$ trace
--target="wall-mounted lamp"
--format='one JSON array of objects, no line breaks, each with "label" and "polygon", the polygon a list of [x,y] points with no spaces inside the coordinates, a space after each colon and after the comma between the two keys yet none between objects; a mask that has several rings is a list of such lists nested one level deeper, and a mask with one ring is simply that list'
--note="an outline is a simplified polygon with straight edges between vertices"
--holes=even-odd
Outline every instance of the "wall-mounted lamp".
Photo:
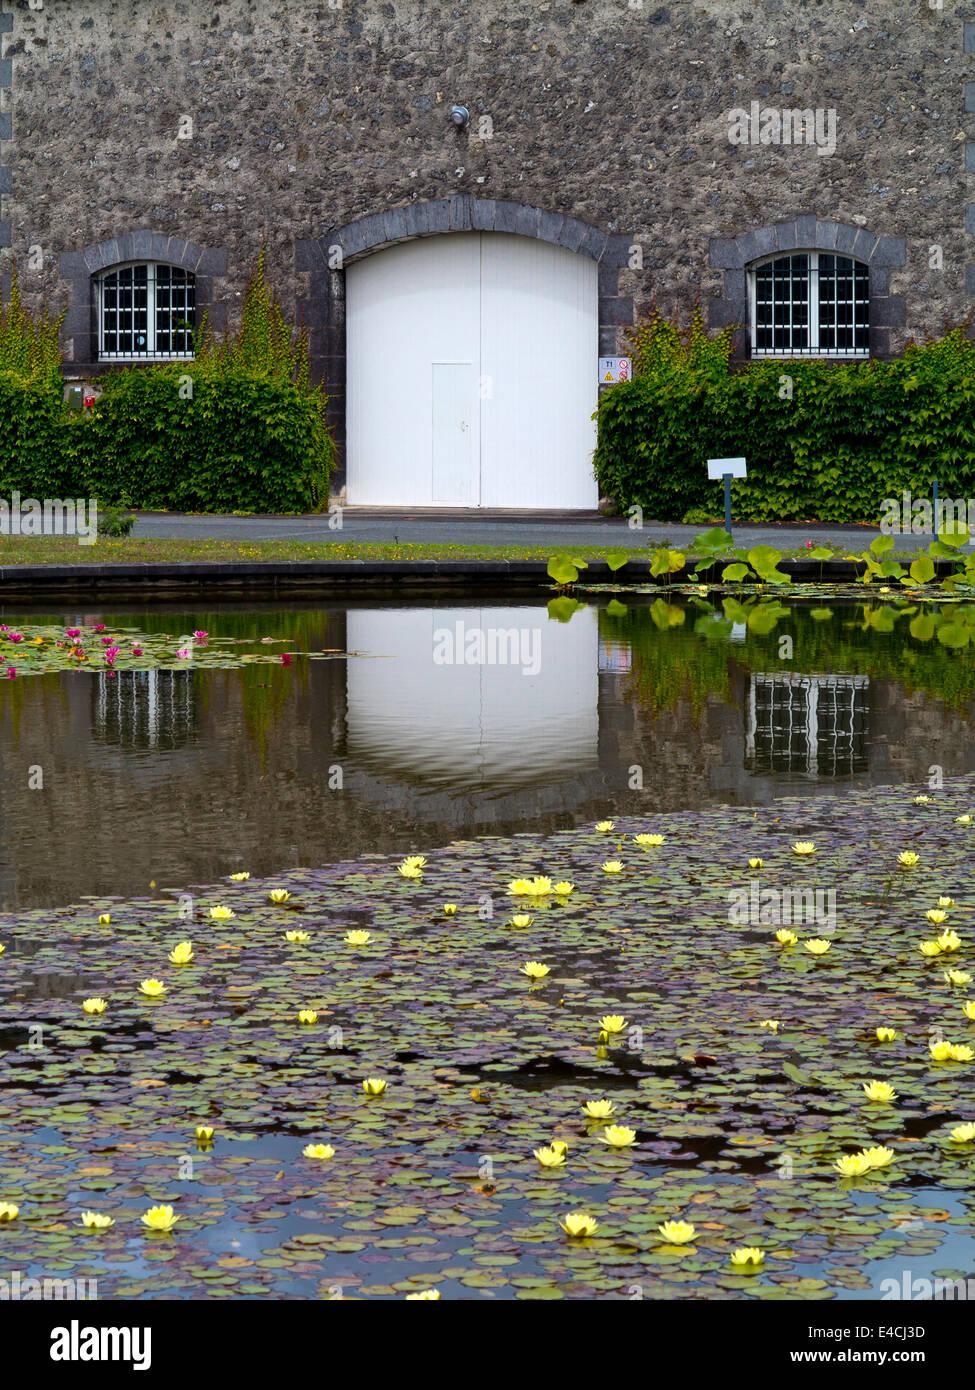
[{"label": "wall-mounted lamp", "polygon": [[470,119],[470,115],[468,110],[465,106],[459,105],[455,105],[451,107],[450,116],[451,121],[460,129],[464,129],[469,125]]}]

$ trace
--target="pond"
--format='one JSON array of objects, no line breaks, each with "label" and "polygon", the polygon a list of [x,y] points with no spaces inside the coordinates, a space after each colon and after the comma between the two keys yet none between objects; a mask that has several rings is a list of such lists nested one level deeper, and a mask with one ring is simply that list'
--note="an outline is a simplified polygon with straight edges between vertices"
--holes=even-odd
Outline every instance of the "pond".
[{"label": "pond", "polygon": [[[840,606],[826,622],[812,603],[797,603],[767,632],[731,622],[718,636],[702,631],[694,610],[673,603],[664,619],[648,598],[619,615],[592,604],[562,623],[550,620],[544,604],[414,607],[399,605],[252,607],[42,611],[5,609],[2,621],[10,627],[93,626],[177,636],[207,631],[213,660],[249,659],[236,667],[172,661],[168,669],[59,672],[0,684],[0,907],[57,906],[86,894],[143,892],[209,881],[243,866],[257,875],[379,851],[391,854],[465,835],[543,832],[583,824],[611,813],[636,815],[725,804],[766,804],[778,796],[840,793],[855,786],[924,782],[935,765],[948,777],[975,770],[975,678],[972,655],[877,624],[887,605]],[[518,631],[528,659],[484,664],[437,661],[461,624],[461,631]],[[312,653],[285,669],[279,652]],[[792,642],[792,657],[779,656],[783,635]]]},{"label": "pond", "polygon": [[[916,605],[809,598],[751,605],[643,596],[589,602],[553,617],[545,603],[463,602],[4,611],[3,626],[17,636],[16,676],[0,684],[3,915],[0,919],[0,1200],[20,1209],[0,1226],[5,1268],[27,1277],[96,1280],[99,1297],[452,1298],[876,1298],[975,1270],[972,1068],[975,1039],[972,966],[975,680],[970,649],[938,638],[940,609],[919,626]],[[163,1203],[180,1219],[170,1232],[145,1230],[141,1215]],[[567,1235],[571,1211],[599,1222],[591,1237]],[[754,1269],[730,1262],[741,1246],[766,1252]],[[89,1208],[115,1221],[99,1232],[80,1225]],[[869,1166],[835,1165],[869,1148]]]}]

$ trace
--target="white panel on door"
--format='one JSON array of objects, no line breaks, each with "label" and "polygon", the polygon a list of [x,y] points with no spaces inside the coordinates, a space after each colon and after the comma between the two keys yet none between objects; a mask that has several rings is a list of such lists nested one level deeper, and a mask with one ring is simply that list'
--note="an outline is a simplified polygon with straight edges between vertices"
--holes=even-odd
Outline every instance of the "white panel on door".
[{"label": "white panel on door", "polygon": [[594,261],[561,248],[527,238],[500,234],[483,234],[481,248],[481,370],[492,391],[482,406],[481,503],[487,507],[590,509],[597,505],[598,493],[590,462],[596,439],[592,414],[597,403],[596,364],[598,358],[597,273]]},{"label": "white panel on door", "polygon": [[438,236],[394,246],[353,263],[346,272],[347,359],[347,500],[352,505],[404,506],[432,504],[432,362],[478,362],[479,278],[479,235],[474,233]]},{"label": "white panel on door", "polygon": [[477,366],[473,363],[434,363],[432,368],[432,504],[476,507],[479,501]]}]

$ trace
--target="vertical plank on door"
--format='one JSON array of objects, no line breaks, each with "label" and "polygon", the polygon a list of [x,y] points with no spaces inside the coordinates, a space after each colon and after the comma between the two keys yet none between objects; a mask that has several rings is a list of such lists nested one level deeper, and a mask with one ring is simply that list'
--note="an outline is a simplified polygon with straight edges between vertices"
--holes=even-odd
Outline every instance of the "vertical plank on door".
[{"label": "vertical plank on door", "polygon": [[477,366],[472,362],[435,362],[431,364],[432,380],[432,478],[431,495],[433,505],[479,506],[479,469],[477,449]]}]

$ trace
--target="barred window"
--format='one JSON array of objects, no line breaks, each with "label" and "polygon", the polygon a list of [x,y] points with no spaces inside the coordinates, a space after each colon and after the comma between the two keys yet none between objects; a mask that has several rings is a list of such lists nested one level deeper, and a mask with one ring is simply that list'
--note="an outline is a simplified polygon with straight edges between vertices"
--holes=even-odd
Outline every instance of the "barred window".
[{"label": "barred window", "polygon": [[195,321],[195,276],[184,269],[166,264],[136,263],[113,268],[98,278],[97,285],[98,334],[98,356],[100,360],[161,360],[192,358]]},{"label": "barred window", "polygon": [[869,272],[866,265],[847,256],[811,251],[775,257],[752,266],[750,273],[752,356],[828,356],[852,358],[869,356]]}]

